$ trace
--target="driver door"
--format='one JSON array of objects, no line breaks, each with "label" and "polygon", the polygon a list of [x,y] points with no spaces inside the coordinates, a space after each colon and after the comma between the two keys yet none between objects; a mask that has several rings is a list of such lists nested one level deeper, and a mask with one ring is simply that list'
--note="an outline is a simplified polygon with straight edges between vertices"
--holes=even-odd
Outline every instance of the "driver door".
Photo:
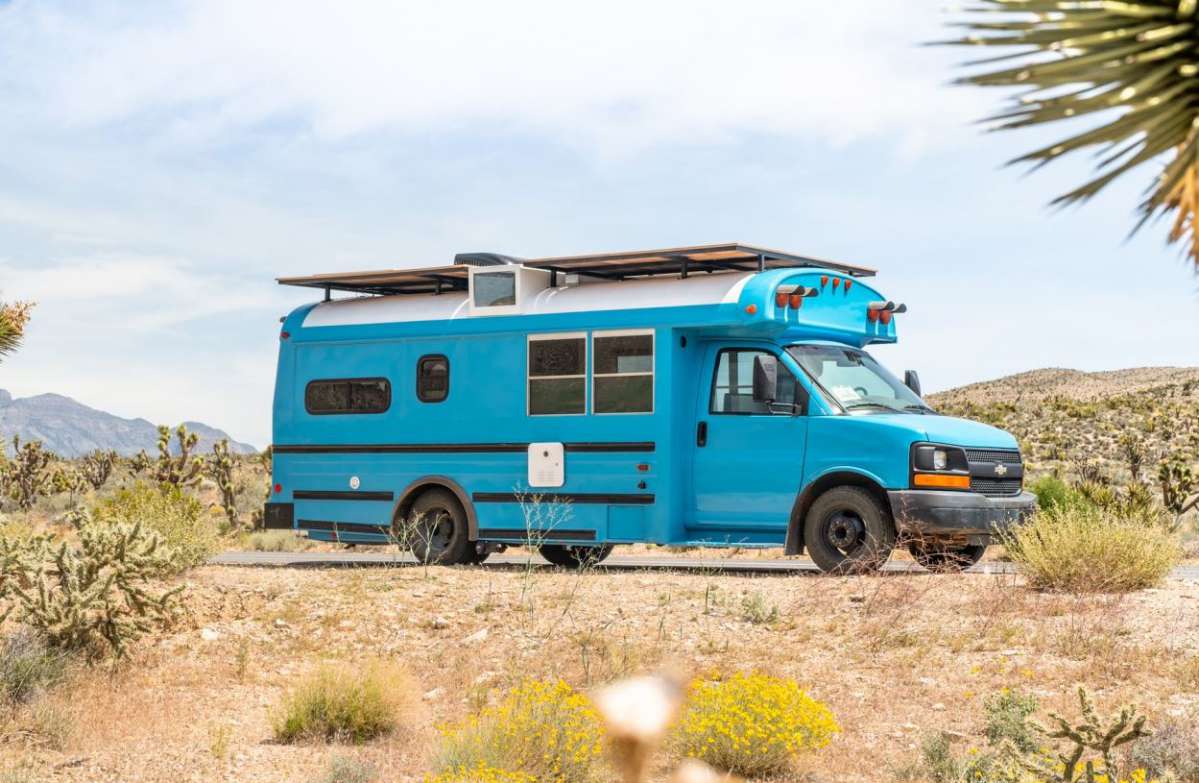
[{"label": "driver door", "polygon": [[[693,508],[691,527],[702,529],[785,533],[801,479],[808,424],[806,413],[807,394],[774,348],[712,345],[708,349],[703,366],[707,381],[700,384],[695,435],[692,482]],[[775,358],[778,368],[774,405],[753,399],[754,359],[759,356]],[[792,412],[792,405],[799,403],[798,412]]]}]

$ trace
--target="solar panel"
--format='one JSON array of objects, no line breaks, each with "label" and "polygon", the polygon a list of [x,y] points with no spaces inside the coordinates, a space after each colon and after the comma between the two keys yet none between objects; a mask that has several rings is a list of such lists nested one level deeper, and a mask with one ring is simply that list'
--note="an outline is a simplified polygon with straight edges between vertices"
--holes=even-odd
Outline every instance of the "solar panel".
[{"label": "solar panel", "polygon": [[780,268],[811,267],[826,268],[856,277],[873,276],[875,269],[735,243],[529,259],[521,259],[489,253],[459,254],[454,260],[461,262],[446,266],[338,273],[280,278],[279,284],[317,288],[325,290],[384,295],[440,293],[444,291],[468,290],[470,266],[514,263],[549,271],[555,276],[561,273],[577,274],[604,279],[622,280],[664,275],[688,276],[694,274],[734,271],[754,272]]}]

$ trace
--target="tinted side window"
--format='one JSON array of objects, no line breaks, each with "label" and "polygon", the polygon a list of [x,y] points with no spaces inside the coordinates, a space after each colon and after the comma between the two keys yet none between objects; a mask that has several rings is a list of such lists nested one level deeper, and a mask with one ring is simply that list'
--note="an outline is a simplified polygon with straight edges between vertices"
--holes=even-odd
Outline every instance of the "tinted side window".
[{"label": "tinted side window", "polygon": [[598,414],[611,413],[648,413],[653,411],[653,348],[654,340],[652,332],[609,334],[596,331],[593,335],[593,411]]},{"label": "tinted side window", "polygon": [[315,415],[332,414],[369,414],[385,412],[389,408],[391,396],[390,383],[384,378],[365,378],[363,379],[334,379],[313,381],[308,384],[305,391],[305,406],[308,412]]},{"label": "tinted side window", "polygon": [[[753,401],[753,368],[755,356],[773,356],[766,351],[749,349],[745,350],[725,350],[720,353],[713,381],[710,410],[714,414],[753,414],[770,415],[771,411],[766,403]],[[796,381],[787,369],[779,363],[775,403],[790,404],[795,402]]]},{"label": "tinted side window", "polygon": [[536,415],[584,414],[585,410],[586,348],[586,337],[579,335],[541,335],[528,338],[528,414]]},{"label": "tinted side window", "polygon": [[420,401],[432,403],[444,401],[448,396],[449,390],[449,359],[443,355],[426,355],[419,359],[417,365],[417,396]]}]

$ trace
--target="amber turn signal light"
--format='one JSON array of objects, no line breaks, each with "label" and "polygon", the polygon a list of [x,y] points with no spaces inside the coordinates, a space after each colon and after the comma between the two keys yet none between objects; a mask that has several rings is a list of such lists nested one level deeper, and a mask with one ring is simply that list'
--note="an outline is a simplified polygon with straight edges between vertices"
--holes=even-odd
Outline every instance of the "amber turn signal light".
[{"label": "amber turn signal light", "polygon": [[966,475],[919,473],[913,476],[912,486],[949,489],[970,489],[970,477]]}]

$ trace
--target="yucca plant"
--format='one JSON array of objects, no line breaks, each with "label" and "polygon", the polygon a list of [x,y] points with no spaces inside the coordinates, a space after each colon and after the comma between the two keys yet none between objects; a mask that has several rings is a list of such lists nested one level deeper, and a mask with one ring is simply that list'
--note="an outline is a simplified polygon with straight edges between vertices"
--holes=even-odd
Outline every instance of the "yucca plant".
[{"label": "yucca plant", "polygon": [[1119,176],[1143,164],[1160,160],[1164,168],[1147,186],[1134,231],[1155,216],[1174,213],[1168,242],[1183,242],[1188,259],[1199,268],[1199,237],[1195,222],[1199,196],[1199,0],[975,0],[965,12],[969,19],[952,25],[968,29],[968,35],[947,43],[992,47],[1019,47],[1015,52],[966,64],[989,69],[957,80],[966,84],[1027,88],[1016,95],[1008,108],[990,119],[1000,129],[1016,129],[1095,114],[1096,125],[1011,161],[1039,166],[1074,151],[1095,148],[1097,177],[1053,200],[1054,206],[1085,202]]},{"label": "yucca plant", "polygon": [[24,302],[4,303],[0,302],[0,357],[11,353],[18,348],[24,335],[24,330],[29,318],[33,304]]}]

